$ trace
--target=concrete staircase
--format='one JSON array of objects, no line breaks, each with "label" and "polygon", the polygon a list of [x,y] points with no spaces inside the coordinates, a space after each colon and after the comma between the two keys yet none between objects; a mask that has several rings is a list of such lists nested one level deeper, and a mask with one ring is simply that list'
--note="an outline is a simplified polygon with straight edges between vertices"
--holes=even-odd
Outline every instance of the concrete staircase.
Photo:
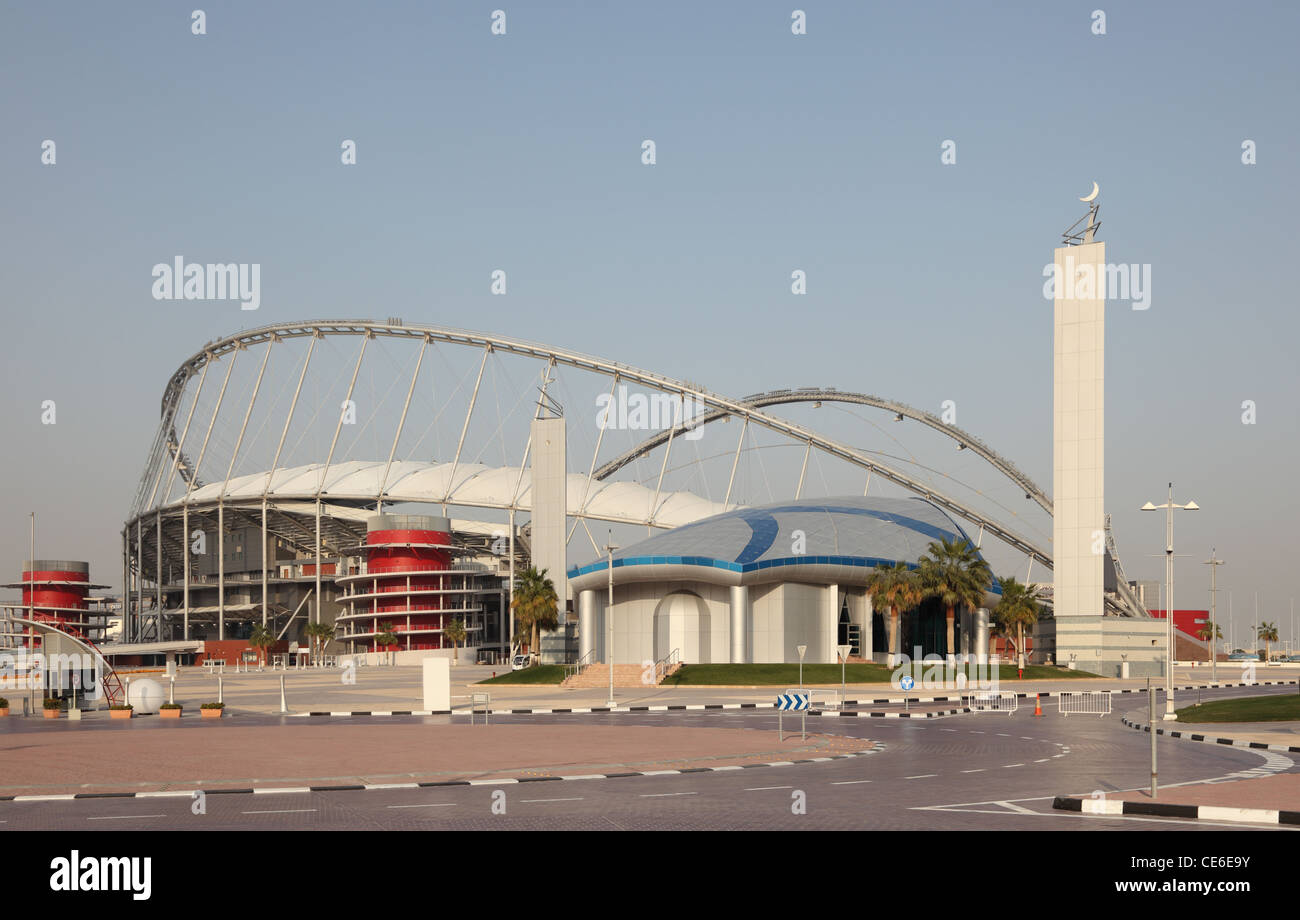
[{"label": "concrete staircase", "polygon": [[[610,675],[609,666],[603,663],[597,663],[587,666],[577,675],[566,679],[560,686],[573,689],[592,689],[609,686]],[[643,678],[646,668],[639,664],[614,664],[613,682],[615,687],[628,688],[654,686],[658,681],[645,682]],[[669,674],[676,670],[680,663],[669,670]]]}]

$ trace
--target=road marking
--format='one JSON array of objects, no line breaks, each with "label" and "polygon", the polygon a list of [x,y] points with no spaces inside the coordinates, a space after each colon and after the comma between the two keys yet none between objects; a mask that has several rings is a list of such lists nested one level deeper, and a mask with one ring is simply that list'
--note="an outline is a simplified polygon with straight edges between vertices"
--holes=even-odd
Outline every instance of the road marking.
[{"label": "road marking", "polygon": [[1006,733],[998,733],[996,734],[1000,737],[1010,737],[1010,735]]},{"label": "road marking", "polygon": [[314,808],[310,809],[275,810],[244,811],[242,814],[274,814],[293,813],[314,812],[318,810]]},{"label": "road marking", "polygon": [[273,788],[253,788],[253,794],[290,794],[311,793],[310,787],[275,787]]},{"label": "road marking", "polygon": [[149,818],[155,818],[168,817],[162,813],[155,815],[135,815],[113,816],[90,817],[86,820],[107,820],[126,819]]},{"label": "road marking", "polygon": [[910,776],[904,778],[908,780],[924,778],[929,778],[937,776],[937,774],[922,774],[924,775]]},{"label": "road marking", "polygon": [[575,801],[579,801],[583,800],[582,797],[570,797],[568,798],[559,798],[535,800],[519,800],[523,803],[543,803],[554,802]]},{"label": "road marking", "polygon": [[939,730],[943,731],[948,732],[955,732],[958,730],[947,728],[942,728]]},{"label": "road marking", "polygon": [[1044,759],[1040,759],[1033,761],[1036,763],[1042,763],[1047,762],[1051,759],[1049,758],[1042,758]]},{"label": "road marking", "polygon": [[970,730],[970,733],[978,734],[982,734],[986,733],[984,731]]},{"label": "road marking", "polygon": [[1028,736],[1020,736],[1022,741],[1023,740],[1034,740],[1034,739]]},{"label": "road marking", "polygon": [[411,808],[434,807],[454,807],[455,803],[429,803],[425,804],[391,805],[385,806],[388,808]]},{"label": "road marking", "polygon": [[752,787],[744,789],[744,791],[766,791],[771,790],[792,789],[794,786],[785,786],[759,787]]},{"label": "road marking", "polygon": [[867,780],[859,780],[857,781],[840,781],[830,783],[833,785],[839,785],[858,784],[869,783],[873,781]]},{"label": "road marking", "polygon": [[1014,763],[1016,764],[1003,765],[1003,768],[1007,768],[1020,767],[1024,766],[1024,763]]},{"label": "road marking", "polygon": [[986,768],[978,768],[980,769],[963,770],[962,773],[971,773],[984,772]]},{"label": "road marking", "polygon": [[1041,813],[1015,804],[1007,801],[1000,801],[995,803],[1017,813],[1036,815]]},{"label": "road marking", "polygon": [[641,794],[640,797],[664,797],[679,796],[696,795],[696,792],[675,792],[677,793],[654,794]]}]

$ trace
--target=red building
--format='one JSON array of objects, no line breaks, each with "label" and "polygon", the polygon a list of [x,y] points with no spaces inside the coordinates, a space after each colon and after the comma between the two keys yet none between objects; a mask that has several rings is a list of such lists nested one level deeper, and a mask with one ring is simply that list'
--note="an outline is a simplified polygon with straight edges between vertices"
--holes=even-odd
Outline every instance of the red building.
[{"label": "red building", "polygon": [[[337,617],[337,639],[354,651],[414,650],[451,648],[452,642],[444,638],[444,630],[456,618],[463,622],[468,634],[463,646],[479,645],[484,610],[480,600],[484,570],[477,566],[456,566],[453,557],[463,551],[452,543],[450,520],[439,516],[381,514],[368,519],[366,543],[354,549],[363,556],[362,573],[336,579],[343,590],[338,599],[347,610]],[[399,640],[395,645],[380,645],[375,639],[388,625]]]},{"label": "red building", "polygon": [[96,599],[89,598],[89,591],[109,586],[89,583],[89,564],[85,562],[60,560],[36,560],[24,563],[22,581],[1,586],[22,591],[21,604],[8,605],[13,615],[48,623],[76,637],[98,642],[103,639],[108,611],[99,607]]}]

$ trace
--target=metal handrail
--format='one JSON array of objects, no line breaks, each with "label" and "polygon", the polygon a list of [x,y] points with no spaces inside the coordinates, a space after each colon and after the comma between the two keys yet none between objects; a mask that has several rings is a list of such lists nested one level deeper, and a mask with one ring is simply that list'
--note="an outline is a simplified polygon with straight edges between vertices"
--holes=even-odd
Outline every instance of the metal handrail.
[{"label": "metal handrail", "polygon": [[594,654],[594,647],[573,663],[564,665],[566,672],[566,679],[577,676],[585,666],[595,662],[587,660],[593,658]]},{"label": "metal handrail", "polygon": [[654,666],[656,683],[660,682],[666,675],[668,670],[674,665],[680,663],[680,648],[675,648],[662,658],[655,662]]}]

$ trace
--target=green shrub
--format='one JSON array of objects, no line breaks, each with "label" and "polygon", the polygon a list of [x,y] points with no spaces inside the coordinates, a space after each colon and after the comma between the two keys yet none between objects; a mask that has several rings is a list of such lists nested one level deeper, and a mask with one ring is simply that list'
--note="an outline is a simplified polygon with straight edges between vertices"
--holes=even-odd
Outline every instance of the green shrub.
[{"label": "green shrub", "polygon": [[174,710],[178,710],[182,709],[182,704],[172,703],[165,703],[160,706],[160,709]]},{"label": "green shrub", "polygon": [[47,710],[63,710],[63,700],[59,698],[52,698],[45,698],[43,702],[43,708]]},{"label": "green shrub", "polygon": [[201,704],[200,709],[224,709],[224,702],[208,702]]},{"label": "green shrub", "polygon": [[133,704],[113,704],[108,707],[112,710],[122,711],[129,710],[133,710]]}]

